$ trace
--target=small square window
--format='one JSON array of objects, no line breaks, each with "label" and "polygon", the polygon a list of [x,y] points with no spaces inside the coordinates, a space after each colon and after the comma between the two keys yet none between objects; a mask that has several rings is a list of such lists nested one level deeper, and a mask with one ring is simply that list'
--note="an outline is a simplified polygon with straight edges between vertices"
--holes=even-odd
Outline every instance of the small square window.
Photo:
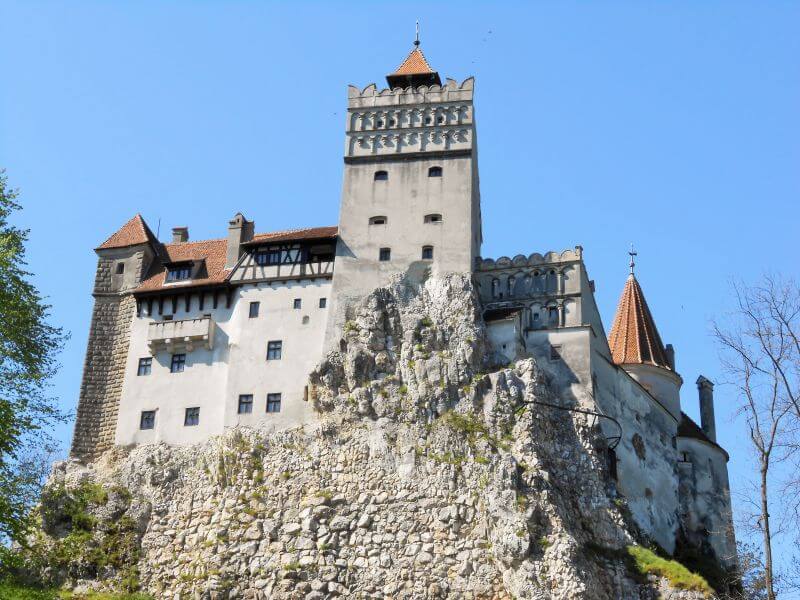
[{"label": "small square window", "polygon": [[154,429],[155,423],[155,418],[156,414],[155,411],[142,411],[140,418],[140,429],[143,430]]},{"label": "small square window", "polygon": [[255,302],[250,302],[249,307],[249,318],[257,318],[259,315],[260,302],[254,301]]},{"label": "small square window", "polygon": [[140,358],[138,363],[137,376],[146,376],[151,374],[152,360],[151,356],[144,358]]},{"label": "small square window", "polygon": [[326,308],[327,304],[327,298],[320,298],[319,301],[319,308]]},{"label": "small square window", "polygon": [[282,356],[282,341],[269,341],[268,344],[267,356],[267,360],[280,360]]},{"label": "small square window", "polygon": [[122,262],[120,262],[116,264],[116,274],[123,274],[124,272],[125,264]]},{"label": "small square window", "polygon": [[432,260],[433,258],[433,250],[434,250],[432,246],[424,246],[422,249],[422,256],[421,256],[423,260]]},{"label": "small square window", "polygon": [[185,367],[186,354],[174,354],[171,361],[170,372],[173,373],[179,373],[184,371]]},{"label": "small square window", "polygon": [[302,303],[301,299],[297,298],[298,299],[294,299],[293,304],[293,308],[297,310],[301,309],[302,305]]},{"label": "small square window", "polygon": [[560,355],[561,346],[559,345],[551,345],[550,348],[550,360],[556,361],[561,359],[561,353]]},{"label": "small square window", "polygon": [[429,168],[428,176],[431,177],[442,177],[443,171],[442,167],[436,166]]},{"label": "small square window", "polygon": [[379,253],[379,261],[390,261],[391,257],[391,249],[389,248],[380,248]]},{"label": "small square window", "polygon": [[377,181],[384,181],[388,180],[388,172],[384,170],[379,170],[374,173],[374,180]]},{"label": "small square window", "polygon": [[192,407],[190,408],[186,408],[184,426],[197,426],[199,423],[200,407]]},{"label": "small square window", "polygon": [[280,412],[281,406],[281,393],[272,393],[267,395],[266,413],[275,413]]},{"label": "small square window", "polygon": [[238,414],[248,414],[252,413],[253,403],[253,395],[240,395],[238,402]]}]

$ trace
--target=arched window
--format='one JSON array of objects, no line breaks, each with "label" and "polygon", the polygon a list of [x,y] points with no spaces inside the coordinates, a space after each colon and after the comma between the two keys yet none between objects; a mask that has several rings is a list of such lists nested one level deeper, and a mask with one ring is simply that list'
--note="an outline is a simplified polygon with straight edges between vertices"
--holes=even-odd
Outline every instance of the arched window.
[{"label": "arched window", "polygon": [[369,218],[369,225],[383,225],[387,224],[388,220],[386,216],[374,216]]},{"label": "arched window", "polygon": [[434,166],[429,168],[428,175],[430,177],[442,177],[443,172],[442,167],[438,166]]},{"label": "arched window", "polygon": [[424,223],[441,223],[442,221],[442,215],[440,214],[429,214],[424,216]]},{"label": "arched window", "polygon": [[374,173],[374,180],[377,181],[384,181],[388,180],[388,172],[384,170],[379,170]]},{"label": "arched window", "polygon": [[548,306],[548,320],[550,325],[558,325],[558,308],[555,306]]},{"label": "arched window", "polygon": [[434,250],[433,246],[423,246],[422,251],[422,259],[425,260],[433,260],[434,254],[433,256]]}]

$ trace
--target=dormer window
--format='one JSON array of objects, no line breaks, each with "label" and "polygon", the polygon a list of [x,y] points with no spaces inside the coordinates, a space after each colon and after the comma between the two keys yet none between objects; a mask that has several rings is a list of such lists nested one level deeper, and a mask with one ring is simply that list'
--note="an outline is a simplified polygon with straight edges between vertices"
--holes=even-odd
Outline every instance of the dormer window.
[{"label": "dormer window", "polygon": [[443,171],[442,167],[439,166],[429,167],[428,176],[431,177],[442,177]]},{"label": "dormer window", "polygon": [[387,224],[387,220],[388,221],[386,216],[374,216],[369,219],[369,224],[372,225],[383,225]]},{"label": "dormer window", "polygon": [[192,272],[192,264],[183,264],[168,267],[166,279],[167,282],[176,282],[190,279]]},{"label": "dormer window", "polygon": [[424,223],[441,223],[442,221],[442,215],[440,214],[429,214],[424,216]]},{"label": "dormer window", "polygon": [[377,181],[384,181],[388,180],[388,172],[384,170],[379,170],[374,173],[374,180]]}]

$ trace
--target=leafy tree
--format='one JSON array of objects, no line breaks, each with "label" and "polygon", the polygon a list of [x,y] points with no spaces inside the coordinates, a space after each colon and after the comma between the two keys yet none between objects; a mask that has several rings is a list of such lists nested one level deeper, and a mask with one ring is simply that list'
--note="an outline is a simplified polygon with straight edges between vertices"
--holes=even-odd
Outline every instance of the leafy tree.
[{"label": "leafy tree", "polygon": [[49,426],[65,417],[47,393],[49,379],[58,368],[56,357],[66,338],[61,329],[48,324],[50,307],[29,280],[31,274],[26,270],[25,249],[28,233],[8,223],[10,215],[22,207],[15,202],[17,191],[8,188],[5,171],[0,170],[0,538],[19,539],[26,529],[28,508],[35,501],[42,476],[43,456],[55,446],[47,431]]}]

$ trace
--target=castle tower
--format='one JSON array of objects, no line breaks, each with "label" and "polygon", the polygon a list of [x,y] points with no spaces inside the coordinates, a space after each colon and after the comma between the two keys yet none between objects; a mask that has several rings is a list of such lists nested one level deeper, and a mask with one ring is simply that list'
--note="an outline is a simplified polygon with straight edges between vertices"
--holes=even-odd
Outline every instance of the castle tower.
[{"label": "castle tower", "polygon": [[641,288],[635,276],[633,269],[634,265],[632,252],[630,273],[620,299],[609,337],[609,345],[614,363],[621,366],[679,421],[681,417],[680,400],[679,394],[682,380],[675,370],[674,355],[671,346],[664,347]]},{"label": "castle tower", "polygon": [[91,460],[113,445],[127,359],[130,329],[136,310],[136,301],[132,292],[141,282],[154,258],[158,242],[140,215],[137,214],[95,250],[98,256],[98,262],[93,293],[94,303],[75,426],[70,455],[85,460]]},{"label": "castle tower", "polygon": [[391,89],[378,90],[373,83],[363,89],[349,86],[345,143],[344,170],[333,293],[332,317],[329,321],[328,339],[334,338],[346,318],[345,309],[357,298],[388,282],[391,275],[409,270],[412,278],[422,279],[427,272],[471,272],[482,242],[480,200],[473,104],[473,78],[460,84],[449,78],[443,86],[438,74],[432,68],[417,45],[398,68],[386,78]]}]

